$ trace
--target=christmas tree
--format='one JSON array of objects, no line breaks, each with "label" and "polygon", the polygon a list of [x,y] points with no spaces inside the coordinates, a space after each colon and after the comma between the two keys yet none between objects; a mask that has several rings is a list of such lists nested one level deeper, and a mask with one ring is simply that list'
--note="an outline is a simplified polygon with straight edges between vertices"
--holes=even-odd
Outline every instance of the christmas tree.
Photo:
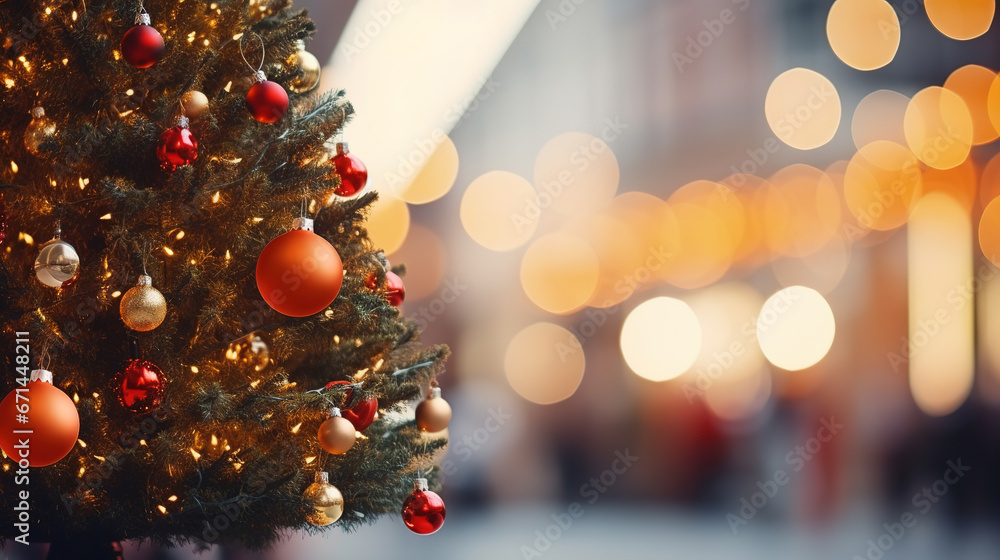
[{"label": "christmas tree", "polygon": [[[4,451],[0,499],[1,541],[51,542],[80,558],[115,541],[149,539],[160,544],[239,542],[256,549],[271,545],[284,531],[330,526],[351,529],[387,513],[400,514],[413,532],[430,533],[443,523],[443,506],[433,493],[413,490],[435,480],[432,458],[447,440],[432,435],[446,426],[450,411],[435,387],[448,350],[421,345],[415,323],[399,316],[403,285],[364,228],[365,211],[378,194],[361,190],[367,171],[339,140],[353,111],[343,92],[317,92],[319,65],[302,47],[316,31],[311,19],[287,0],[7,1],[0,4],[3,41],[0,62],[0,236],[0,290],[4,403],[0,408],[0,438]],[[414,418],[408,406],[426,397]]]}]

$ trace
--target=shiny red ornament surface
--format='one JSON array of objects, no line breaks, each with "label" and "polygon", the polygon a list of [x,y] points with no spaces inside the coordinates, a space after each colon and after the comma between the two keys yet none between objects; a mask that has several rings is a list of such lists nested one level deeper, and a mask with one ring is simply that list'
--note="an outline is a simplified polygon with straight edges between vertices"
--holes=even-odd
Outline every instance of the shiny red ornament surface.
[{"label": "shiny red ornament surface", "polygon": [[313,232],[302,229],[295,229],[276,238],[268,244],[259,256],[256,268],[256,280],[260,294],[269,305],[278,312],[290,317],[306,317],[322,311],[334,301],[339,293],[343,279],[343,266],[337,250],[326,240]]},{"label": "shiny red ornament surface", "polygon": [[[26,384],[27,391],[18,402],[15,390],[10,392],[0,403],[0,447],[15,462],[21,458],[21,449],[17,449],[18,439],[29,438],[27,461],[31,467],[43,467],[51,465],[61,460],[73,449],[79,436],[80,421],[77,409],[72,399],[61,390],[50,383],[42,381],[33,381]],[[25,404],[24,397],[28,398],[27,422],[19,422],[18,417],[21,413],[16,407]],[[31,430],[31,434],[14,434],[12,430]]]},{"label": "shiny red ornament surface", "polygon": [[178,167],[191,164],[196,160],[198,145],[196,138],[188,128],[181,126],[175,126],[164,131],[161,135],[156,154],[161,163],[161,167],[164,171],[173,172]]},{"label": "shiny red ornament surface", "polygon": [[266,80],[252,86],[246,96],[247,108],[256,120],[263,123],[274,123],[281,119],[288,109],[289,103],[288,94],[282,86],[274,82]]},{"label": "shiny red ornament surface", "polygon": [[368,174],[366,166],[359,158],[349,151],[346,143],[338,143],[336,155],[331,160],[335,173],[340,177],[341,185],[334,191],[338,196],[347,197],[354,196],[364,188],[367,182]]},{"label": "shiny red ornament surface", "polygon": [[[378,402],[376,398],[369,399],[360,401],[353,407],[349,409],[345,408],[341,408],[341,415],[352,423],[357,431],[362,431],[373,423],[378,409]],[[325,388],[328,390],[336,386],[351,385],[350,382],[341,380],[328,383]],[[349,389],[344,392],[345,398],[345,403],[350,401],[353,394],[353,389]]]},{"label": "shiny red ornament surface", "polygon": [[415,490],[404,502],[402,510],[402,517],[405,525],[413,532],[422,535],[428,535],[438,531],[445,522],[446,510],[443,500],[434,492],[427,490]]},{"label": "shiny red ornament surface", "polygon": [[405,289],[402,278],[390,270],[386,272],[386,286],[385,295],[390,304],[397,307],[401,305],[405,299]]},{"label": "shiny red ornament surface", "polygon": [[118,388],[118,399],[120,404],[129,411],[136,413],[142,413],[150,411],[160,405],[163,399],[165,387],[165,379],[160,369],[153,363],[145,360],[131,359],[119,374],[116,380]]},{"label": "shiny red ornament surface", "polygon": [[142,69],[151,67],[162,58],[165,52],[165,46],[163,38],[155,28],[149,25],[139,24],[129,29],[123,36],[121,42],[121,51],[123,57],[131,66]]}]

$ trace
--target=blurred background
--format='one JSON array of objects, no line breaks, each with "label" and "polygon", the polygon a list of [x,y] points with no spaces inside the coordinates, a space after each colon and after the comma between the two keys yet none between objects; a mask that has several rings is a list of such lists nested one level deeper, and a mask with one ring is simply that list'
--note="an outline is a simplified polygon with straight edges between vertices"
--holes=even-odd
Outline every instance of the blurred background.
[{"label": "blurred background", "polygon": [[[633,558],[768,559],[825,558],[988,559],[1000,557],[1000,310],[996,247],[1000,241],[1000,163],[991,144],[1000,134],[1000,35],[992,30],[994,0],[664,0],[301,0],[321,30],[306,48],[324,62],[322,88],[345,88],[359,115],[342,138],[370,169],[370,186],[383,194],[371,216],[371,235],[394,263],[407,266],[405,314],[423,323],[425,343],[447,343],[454,351],[442,390],[455,411],[447,454],[439,456],[449,517],[440,533],[418,538],[391,515],[355,534],[291,535],[284,545],[266,554],[212,549],[200,558]],[[193,553],[130,548],[128,558],[187,557]]]}]

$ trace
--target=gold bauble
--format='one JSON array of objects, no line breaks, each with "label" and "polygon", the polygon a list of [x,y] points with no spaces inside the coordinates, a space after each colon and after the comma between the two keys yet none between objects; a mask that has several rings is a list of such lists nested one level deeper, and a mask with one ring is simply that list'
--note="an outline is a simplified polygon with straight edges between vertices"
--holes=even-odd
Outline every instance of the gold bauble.
[{"label": "gold bauble", "polygon": [[226,352],[226,357],[231,360],[253,367],[255,372],[259,372],[265,369],[270,363],[270,355],[268,343],[261,336],[256,333],[251,333],[232,342],[229,346]]},{"label": "gold bauble", "polygon": [[31,112],[33,118],[26,128],[24,136],[25,146],[30,153],[37,155],[41,152],[41,146],[47,142],[54,141],[57,133],[57,127],[55,122],[45,116],[44,108],[37,106]]},{"label": "gold bauble", "polygon": [[293,78],[288,84],[288,89],[296,93],[304,93],[310,91],[319,84],[321,75],[321,66],[318,60],[315,56],[304,49],[304,43],[300,42],[299,49],[288,58],[287,62],[290,67],[301,69],[302,73],[300,77]]},{"label": "gold bauble", "polygon": [[205,94],[196,90],[189,90],[181,98],[181,104],[184,115],[192,119],[197,119],[208,109],[209,101]]},{"label": "gold bauble", "polygon": [[427,432],[438,432],[447,428],[452,416],[452,410],[450,406],[441,396],[441,390],[437,386],[431,389],[427,398],[418,405],[415,412],[416,422],[420,429]]},{"label": "gold bauble", "polygon": [[327,471],[316,473],[315,482],[307,488],[303,495],[303,499],[313,508],[306,517],[311,524],[318,526],[326,526],[336,522],[344,513],[344,499],[342,494],[337,488],[330,484]]},{"label": "gold bauble", "polygon": [[340,415],[339,409],[335,408],[331,410],[331,417],[324,421],[321,425],[318,431],[318,438],[321,445],[328,453],[337,455],[345,453],[354,445],[356,437],[356,430],[354,426],[351,422]]},{"label": "gold bauble", "polygon": [[141,275],[136,285],[127,291],[121,300],[120,309],[122,320],[128,328],[136,331],[145,332],[157,328],[163,321],[166,315],[167,308],[165,299],[161,292],[152,286],[151,278],[146,275]]}]

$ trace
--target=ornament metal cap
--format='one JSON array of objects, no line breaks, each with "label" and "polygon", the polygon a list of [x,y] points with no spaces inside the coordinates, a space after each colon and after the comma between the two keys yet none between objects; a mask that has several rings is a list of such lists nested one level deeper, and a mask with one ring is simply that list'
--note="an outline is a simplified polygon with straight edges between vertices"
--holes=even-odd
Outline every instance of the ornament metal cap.
[{"label": "ornament metal cap", "polygon": [[349,142],[337,142],[335,146],[336,146],[336,152],[339,156],[341,154],[349,153]]},{"label": "ornament metal cap", "polygon": [[441,398],[442,391],[440,387],[432,387],[429,391],[427,397],[428,400],[432,399]]},{"label": "ornament metal cap", "polygon": [[329,415],[331,418],[336,417],[340,417],[342,416],[340,408],[336,407],[332,407],[329,411]]},{"label": "ornament metal cap", "polygon": [[150,276],[145,274],[141,274],[143,275],[139,275],[136,285],[140,287],[145,286],[152,286],[152,280]]},{"label": "ornament metal cap", "polygon": [[414,479],[414,490],[422,492],[424,491],[428,491],[429,487],[428,482],[426,478],[419,477]]},{"label": "ornament metal cap", "polygon": [[329,476],[328,472],[323,471],[315,473],[314,482],[320,484],[329,484]]},{"label": "ornament metal cap", "polygon": [[260,70],[256,70],[258,71],[255,71],[253,76],[255,83],[261,83],[268,80],[264,72]]},{"label": "ornament metal cap", "polygon": [[314,229],[314,219],[304,217],[294,218],[293,222],[292,229],[298,230],[299,229],[312,232]]},{"label": "ornament metal cap", "polygon": [[41,118],[45,116],[45,109],[41,106],[37,106],[31,109],[30,113],[33,118],[37,119]]},{"label": "ornament metal cap", "polygon": [[46,383],[53,384],[53,376],[52,372],[44,369],[37,369],[32,371],[31,370],[30,379],[32,382],[36,381],[40,381]]},{"label": "ornament metal cap", "polygon": [[190,121],[188,117],[184,115],[179,115],[175,121],[175,125],[184,128],[189,128]]},{"label": "ornament metal cap", "polygon": [[135,16],[134,25],[151,25],[151,19],[149,14],[143,10]]},{"label": "ornament metal cap", "polygon": [[298,50],[305,50],[305,40],[301,39],[297,39],[299,40],[296,40],[296,46]]}]

